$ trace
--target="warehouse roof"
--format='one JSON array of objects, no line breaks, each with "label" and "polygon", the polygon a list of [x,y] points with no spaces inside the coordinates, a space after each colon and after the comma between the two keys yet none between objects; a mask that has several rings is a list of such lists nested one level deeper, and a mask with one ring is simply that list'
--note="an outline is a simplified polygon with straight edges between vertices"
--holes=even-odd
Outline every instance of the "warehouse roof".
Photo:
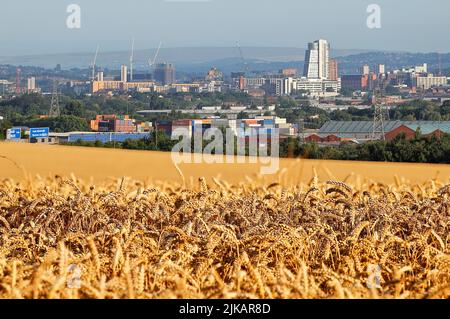
[{"label": "warehouse roof", "polygon": [[445,133],[450,133],[450,122],[442,122],[438,125],[432,124],[414,124],[404,125],[411,129],[415,131],[420,128],[421,133],[427,135],[439,130]]},{"label": "warehouse roof", "polygon": [[[364,134],[373,133],[373,121],[327,121],[322,127],[319,132],[321,134],[358,134],[356,133]],[[387,133],[403,125],[412,129],[413,130],[420,128],[423,134],[428,134],[438,130],[450,133],[450,121],[386,121],[384,124],[384,131]],[[377,127],[375,131],[381,131],[381,127]]]}]

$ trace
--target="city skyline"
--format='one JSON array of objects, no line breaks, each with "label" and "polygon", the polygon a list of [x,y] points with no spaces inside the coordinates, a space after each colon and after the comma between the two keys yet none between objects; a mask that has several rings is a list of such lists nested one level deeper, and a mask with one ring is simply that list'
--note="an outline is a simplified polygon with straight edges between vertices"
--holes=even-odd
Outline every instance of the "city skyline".
[{"label": "city skyline", "polygon": [[[23,0],[2,3],[3,16],[0,25],[5,32],[0,35],[0,39],[4,45],[0,51],[0,56],[12,56],[44,54],[90,52],[100,43],[104,52],[121,51],[130,49],[131,36],[136,38],[136,50],[156,47],[161,40],[166,48],[187,47],[233,47],[237,40],[244,47],[294,47],[303,48],[304,43],[321,38],[328,39],[334,49],[356,49],[417,52],[450,52],[450,43],[441,40],[440,32],[450,29],[446,14],[450,9],[450,2],[443,0],[436,0],[437,4],[431,7],[419,0],[409,1],[407,5],[386,0],[377,0],[381,10],[381,29],[370,29],[365,22],[370,14],[366,10],[373,1],[346,0],[345,5],[325,0],[318,0],[313,3],[305,1],[283,0],[277,2],[266,0],[250,0],[243,3],[236,0],[182,1],[153,0],[147,3],[131,0],[126,3],[102,0],[93,2],[85,0],[75,1],[81,8],[81,29],[68,29],[65,22],[69,15],[65,9],[74,1],[62,1],[56,4],[50,0],[45,0],[35,3]],[[412,36],[421,41],[412,41]]]}]

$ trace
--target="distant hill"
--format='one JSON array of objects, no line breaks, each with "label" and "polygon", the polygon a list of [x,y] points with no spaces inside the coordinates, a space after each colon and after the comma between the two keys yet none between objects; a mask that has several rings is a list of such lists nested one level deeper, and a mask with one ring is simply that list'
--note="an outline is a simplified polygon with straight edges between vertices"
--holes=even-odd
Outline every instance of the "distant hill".
[{"label": "distant hill", "polygon": [[[439,55],[436,53],[419,53],[397,52],[367,52],[353,55],[342,56],[338,58],[340,71],[345,74],[357,73],[359,68],[364,64],[368,64],[373,69],[379,64],[385,64],[388,71],[389,70],[411,66],[420,65],[427,62],[429,71],[436,71],[439,67]],[[450,53],[440,54],[441,67],[443,70],[450,67]]]},{"label": "distant hill", "polygon": [[[203,74],[213,66],[228,74],[234,71],[242,71],[244,67],[237,47],[197,47],[195,48],[162,48],[156,62],[168,62],[175,63],[178,74]],[[437,53],[386,52],[362,50],[332,50],[332,56],[337,57],[341,74],[348,74],[357,73],[362,65],[369,64],[373,69],[378,64],[385,64],[388,70],[427,63],[430,70],[438,70],[439,60]],[[244,57],[250,71],[261,72],[273,72],[283,68],[294,67],[302,73],[305,49],[288,47],[242,47]],[[0,64],[31,66],[53,69],[57,64],[61,64],[63,69],[70,69],[74,68],[87,69],[93,61],[94,52],[89,53],[79,53],[23,56],[13,57],[0,57]],[[130,52],[122,51],[120,52],[100,52],[97,61],[97,65],[102,68],[118,70],[122,64],[128,64]],[[154,56],[156,49],[135,51],[135,66],[136,72],[149,71],[148,60]],[[450,53],[441,54],[441,62],[442,70],[450,69]]]},{"label": "distant hill", "polygon": [[[226,65],[228,59],[240,59],[240,55],[237,47],[197,47],[195,48],[162,48],[158,57],[157,61],[162,62],[162,61],[174,63],[178,66],[199,65],[214,64],[211,62],[223,60]],[[0,57],[0,64],[5,64],[31,66],[37,66],[47,68],[52,68],[59,63],[64,69],[77,68],[86,68],[91,64],[94,56],[94,52],[89,53],[78,53],[24,56],[8,57]],[[245,60],[268,62],[278,62],[303,61],[304,57],[305,49],[301,48],[283,47],[242,47]],[[116,52],[100,52],[97,60],[99,66],[112,69],[118,69],[121,64],[128,64],[129,60],[130,52],[126,51]],[[139,50],[135,52],[136,69],[148,69],[147,63],[148,59],[154,56],[156,49],[149,49],[147,50]],[[342,56],[367,52],[367,50],[333,50],[333,55],[338,56]]]},{"label": "distant hill", "polygon": [[[244,71],[245,67],[241,58],[227,58],[223,59],[215,60],[199,63],[177,64],[177,72],[190,73],[204,74],[212,67],[218,68],[225,74],[230,74],[231,72]],[[254,59],[246,59],[246,64],[248,65],[248,69],[253,75],[262,72],[277,72],[281,69],[286,68],[297,68],[301,73],[304,63],[302,60],[296,61],[289,61],[285,62],[277,61],[270,61]]]}]

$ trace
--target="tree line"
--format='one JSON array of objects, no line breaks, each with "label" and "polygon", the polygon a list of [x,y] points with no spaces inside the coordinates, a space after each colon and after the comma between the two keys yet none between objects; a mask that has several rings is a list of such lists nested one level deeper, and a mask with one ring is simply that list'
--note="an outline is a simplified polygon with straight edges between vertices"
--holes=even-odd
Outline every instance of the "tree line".
[{"label": "tree line", "polygon": [[[280,140],[279,155],[282,158],[296,158],[330,160],[344,160],[365,161],[388,162],[433,163],[450,164],[450,135],[446,134],[441,137],[423,137],[418,131],[413,139],[407,139],[405,134],[401,134],[391,141],[373,141],[362,144],[346,144],[334,146],[321,146],[316,143],[303,143],[299,138],[291,138]],[[127,140],[122,143],[115,143],[109,142],[104,144],[100,142],[90,142],[78,141],[70,143],[67,145],[79,146],[116,148],[136,150],[165,151],[169,153],[178,142],[178,140],[173,140],[162,132],[149,134],[149,138],[138,140]],[[204,141],[203,148],[204,149],[211,141]],[[244,154],[249,155],[248,143]],[[268,149],[268,154],[271,154],[271,147],[269,142]],[[224,145],[222,150],[226,150],[226,145]],[[235,146],[235,153],[237,156],[237,150]]]},{"label": "tree line", "polygon": [[407,139],[405,134],[401,134],[391,141],[373,141],[362,144],[345,144],[338,146],[320,146],[316,143],[301,143],[300,140],[292,138],[282,141],[280,145],[280,153],[281,157],[289,157],[311,159],[342,160],[392,162],[429,163],[435,163],[450,164],[450,135],[446,134],[439,138],[435,137],[424,137],[418,131],[413,139]]}]

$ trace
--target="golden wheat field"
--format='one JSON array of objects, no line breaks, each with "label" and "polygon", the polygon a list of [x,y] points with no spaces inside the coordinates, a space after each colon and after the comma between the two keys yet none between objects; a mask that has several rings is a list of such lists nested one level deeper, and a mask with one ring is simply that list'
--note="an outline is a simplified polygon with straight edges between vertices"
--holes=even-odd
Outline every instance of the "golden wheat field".
[{"label": "golden wheat field", "polygon": [[[0,298],[450,298],[450,191],[448,166],[295,161],[283,161],[281,173],[271,178],[256,176],[256,169],[247,164],[215,171],[209,165],[174,169],[164,154],[141,152],[4,144],[0,144]],[[132,158],[137,160],[130,166],[128,175],[123,167]],[[100,155],[104,155],[103,171],[98,164]]]}]

